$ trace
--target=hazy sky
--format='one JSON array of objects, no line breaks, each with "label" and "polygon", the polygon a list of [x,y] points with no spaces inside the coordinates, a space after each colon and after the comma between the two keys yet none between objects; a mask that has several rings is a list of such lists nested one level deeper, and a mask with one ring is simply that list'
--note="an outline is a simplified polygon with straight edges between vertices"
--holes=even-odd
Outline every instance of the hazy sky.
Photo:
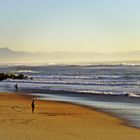
[{"label": "hazy sky", "polygon": [[140,0],[0,0],[0,47],[8,47],[14,50],[25,51],[29,51],[34,52],[39,51],[43,52],[58,51],[95,52],[106,52],[123,51],[140,50]]}]

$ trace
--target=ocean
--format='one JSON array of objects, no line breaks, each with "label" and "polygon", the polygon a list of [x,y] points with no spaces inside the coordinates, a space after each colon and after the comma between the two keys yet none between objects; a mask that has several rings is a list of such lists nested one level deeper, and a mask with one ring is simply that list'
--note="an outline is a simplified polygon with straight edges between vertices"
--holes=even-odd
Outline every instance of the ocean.
[{"label": "ocean", "polygon": [[33,94],[37,98],[41,100],[45,100],[64,101],[82,105],[99,109],[104,112],[108,112],[127,121],[129,125],[140,128],[140,64],[105,64],[83,65],[33,65],[16,65],[0,65],[0,73],[4,72],[7,73],[14,73],[18,74],[21,73],[25,75],[33,78],[34,79],[22,80],[14,80],[8,79],[0,82],[0,91],[3,92],[3,91],[10,92],[15,92],[14,86],[17,82],[18,86],[18,90],[17,93],[23,92],[29,94]]}]

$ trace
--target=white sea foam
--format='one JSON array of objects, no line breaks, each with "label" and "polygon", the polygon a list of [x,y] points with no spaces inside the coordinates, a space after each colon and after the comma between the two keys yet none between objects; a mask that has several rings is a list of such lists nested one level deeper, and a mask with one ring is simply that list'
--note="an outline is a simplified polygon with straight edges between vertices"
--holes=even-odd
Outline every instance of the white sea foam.
[{"label": "white sea foam", "polygon": [[29,79],[30,80],[13,80],[9,79],[4,81],[0,83],[0,87],[4,87],[5,85],[9,85],[9,87],[13,88],[14,83],[18,83],[19,87],[23,89],[25,88],[32,89],[45,89],[60,90],[80,92],[87,93],[107,94],[118,95],[123,94],[136,93],[136,95],[140,94],[140,88],[139,90],[140,82],[140,66],[132,65],[92,65],[82,66],[76,65],[78,66],[66,65],[57,65],[35,66],[16,66],[18,65],[13,66],[9,65],[11,66],[1,67],[0,68],[0,72],[7,72],[23,73],[23,74],[33,78],[33,80]]}]

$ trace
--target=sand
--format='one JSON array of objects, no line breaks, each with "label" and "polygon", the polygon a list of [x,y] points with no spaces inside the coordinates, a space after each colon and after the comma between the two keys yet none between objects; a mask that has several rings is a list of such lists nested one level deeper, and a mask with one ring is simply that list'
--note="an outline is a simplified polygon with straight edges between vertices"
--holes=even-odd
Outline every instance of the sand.
[{"label": "sand", "polygon": [[31,109],[31,105],[32,99],[28,97],[19,94],[15,94],[1,93],[0,96],[0,140],[140,140],[140,130],[138,129],[127,126],[124,121],[117,118],[113,117],[108,114],[96,111],[96,110],[76,105],[65,103],[45,101],[35,101],[36,107],[35,112],[36,113],[32,114]]}]

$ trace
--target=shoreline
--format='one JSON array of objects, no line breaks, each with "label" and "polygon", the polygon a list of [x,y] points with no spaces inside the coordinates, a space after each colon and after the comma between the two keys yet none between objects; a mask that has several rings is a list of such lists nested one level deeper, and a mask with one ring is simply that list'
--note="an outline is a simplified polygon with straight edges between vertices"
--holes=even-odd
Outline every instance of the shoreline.
[{"label": "shoreline", "polygon": [[[132,122],[127,119],[120,116],[115,115],[115,114],[108,111],[104,111],[103,109],[93,106],[86,105],[78,103],[65,101],[48,100],[47,99],[45,100],[39,98],[39,99],[37,98],[41,95],[34,96],[36,95],[30,92],[25,93],[21,92],[12,92],[8,91],[10,92],[0,92],[0,96],[2,94],[14,94],[22,96],[26,96],[24,97],[32,99],[33,98],[34,98],[39,101],[44,102],[42,101],[47,102],[52,102],[68,104],[72,105],[81,106],[81,107],[89,109],[95,111],[100,112],[115,118],[120,119],[118,120],[122,121],[122,125],[132,128],[134,128],[140,130],[140,128],[131,124],[131,123]],[[60,93],[62,92],[63,95],[66,92],[71,93],[69,94],[73,94],[75,92],[66,91],[54,91],[53,95],[54,94]],[[102,94],[97,95],[99,94],[95,94],[91,96],[106,96]],[[109,96],[119,96],[117,95],[106,95]],[[52,91],[50,90],[47,91],[50,93],[52,93]],[[120,95],[123,96],[125,97],[125,95]],[[81,94],[79,91],[79,95]],[[91,95],[90,92],[89,95]],[[83,95],[86,96],[88,95]],[[38,92],[37,93],[38,95]]]},{"label": "shoreline", "polygon": [[1,112],[0,119],[1,124],[0,131],[2,140],[5,139],[16,140],[20,138],[22,140],[28,139],[30,140],[34,139],[35,140],[39,139],[43,140],[45,137],[50,140],[79,140],[85,139],[90,140],[94,139],[95,140],[113,140],[111,139],[118,140],[124,139],[130,140],[132,139],[139,140],[140,134],[139,128],[134,128],[126,125],[126,121],[123,120],[108,113],[99,110],[95,108],[87,107],[80,105],[76,105],[71,103],[54,101],[45,101],[37,100],[35,101],[36,105],[35,114],[32,114],[30,105],[33,98],[29,95],[21,93],[20,94],[12,93],[0,93],[0,114]]},{"label": "shoreline", "polygon": [[[95,111],[103,113],[106,115],[110,116],[117,119],[121,121],[121,125],[122,125],[132,128],[140,130],[140,128],[133,125],[131,125],[130,121],[121,117],[118,116],[108,111],[102,111],[104,110],[96,107],[91,107],[89,106],[76,103],[69,102],[63,101],[53,101],[45,100],[46,101],[60,103],[69,104],[78,106],[89,109],[93,111]],[[43,100],[39,100],[42,101],[43,101]]]},{"label": "shoreline", "polygon": [[[31,94],[20,92],[0,92],[0,96],[2,94],[10,94],[10,95],[12,94],[22,96],[26,98],[32,99],[35,98],[36,100],[43,102],[50,102],[59,103],[57,104],[62,103],[67,104],[74,105],[89,109],[93,111],[95,111],[103,113],[114,118],[116,118],[120,120],[121,122],[122,120],[122,125],[132,128],[140,130],[140,128],[131,124],[131,122],[125,118],[115,115],[115,114],[108,111],[103,111],[103,109],[97,108],[99,107],[84,105],[85,104],[73,103],[75,102],[61,101],[49,100],[36,99],[37,97],[39,96],[36,96],[29,92]],[[114,95],[107,95],[110,96],[114,96]],[[99,95],[97,94],[97,96],[101,96]],[[64,92],[66,91],[61,91]],[[74,92],[69,92],[72,93]],[[115,95],[115,97],[116,96],[118,95]],[[56,92],[58,92],[57,90]],[[61,92],[60,90],[59,92]]]}]

